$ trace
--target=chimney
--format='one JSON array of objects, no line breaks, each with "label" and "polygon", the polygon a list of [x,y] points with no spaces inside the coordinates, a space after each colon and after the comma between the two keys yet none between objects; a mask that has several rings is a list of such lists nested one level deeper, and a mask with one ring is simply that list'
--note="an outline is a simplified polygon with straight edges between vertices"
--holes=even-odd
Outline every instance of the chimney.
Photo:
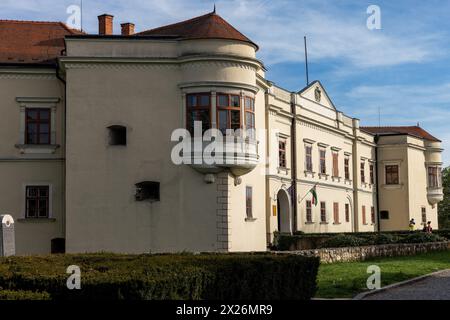
[{"label": "chimney", "polygon": [[124,23],[122,24],[121,25],[121,35],[124,36],[130,36],[134,34],[135,32],[135,25],[132,23]]},{"label": "chimney", "polygon": [[112,35],[113,33],[113,16],[108,14],[105,14],[98,16],[99,24],[99,35]]}]

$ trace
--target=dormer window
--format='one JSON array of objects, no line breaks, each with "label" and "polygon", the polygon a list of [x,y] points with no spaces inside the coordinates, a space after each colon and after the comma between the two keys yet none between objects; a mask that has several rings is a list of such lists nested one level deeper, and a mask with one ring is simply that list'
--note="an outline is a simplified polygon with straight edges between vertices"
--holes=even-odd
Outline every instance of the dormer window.
[{"label": "dormer window", "polygon": [[115,125],[108,127],[109,133],[109,145],[114,146],[126,146],[127,144],[127,131],[126,127],[119,125]]}]

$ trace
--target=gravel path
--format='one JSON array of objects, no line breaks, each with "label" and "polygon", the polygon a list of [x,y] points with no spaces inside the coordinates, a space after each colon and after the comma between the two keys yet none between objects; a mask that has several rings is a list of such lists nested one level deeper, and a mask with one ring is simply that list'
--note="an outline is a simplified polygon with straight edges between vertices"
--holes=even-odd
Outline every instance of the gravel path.
[{"label": "gravel path", "polygon": [[364,298],[364,300],[450,300],[450,270],[446,270],[445,272],[435,275],[433,275],[420,281],[395,288],[388,289],[379,293],[369,295]]}]

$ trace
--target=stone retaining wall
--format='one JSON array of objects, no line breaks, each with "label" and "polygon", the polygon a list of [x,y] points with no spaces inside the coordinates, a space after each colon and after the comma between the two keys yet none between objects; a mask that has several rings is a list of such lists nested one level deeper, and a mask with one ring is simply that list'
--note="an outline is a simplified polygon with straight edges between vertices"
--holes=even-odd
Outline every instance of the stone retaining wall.
[{"label": "stone retaining wall", "polygon": [[294,254],[320,257],[321,263],[349,262],[352,261],[362,261],[370,258],[381,257],[403,256],[412,255],[434,251],[450,250],[450,242],[434,242],[432,243],[402,244],[374,245],[370,246],[336,248],[328,248],[308,250],[288,251],[276,252],[280,254]]}]

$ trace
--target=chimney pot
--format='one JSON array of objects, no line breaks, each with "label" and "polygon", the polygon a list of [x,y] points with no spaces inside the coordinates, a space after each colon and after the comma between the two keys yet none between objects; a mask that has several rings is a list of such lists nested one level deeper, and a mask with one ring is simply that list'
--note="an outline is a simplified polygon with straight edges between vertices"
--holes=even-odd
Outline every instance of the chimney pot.
[{"label": "chimney pot", "polygon": [[99,35],[112,35],[113,33],[113,20],[114,16],[108,14],[104,14],[99,16],[98,15],[99,27]]},{"label": "chimney pot", "polygon": [[121,25],[121,32],[122,36],[130,36],[134,34],[135,34],[135,25],[132,23],[124,23],[122,24]]}]

